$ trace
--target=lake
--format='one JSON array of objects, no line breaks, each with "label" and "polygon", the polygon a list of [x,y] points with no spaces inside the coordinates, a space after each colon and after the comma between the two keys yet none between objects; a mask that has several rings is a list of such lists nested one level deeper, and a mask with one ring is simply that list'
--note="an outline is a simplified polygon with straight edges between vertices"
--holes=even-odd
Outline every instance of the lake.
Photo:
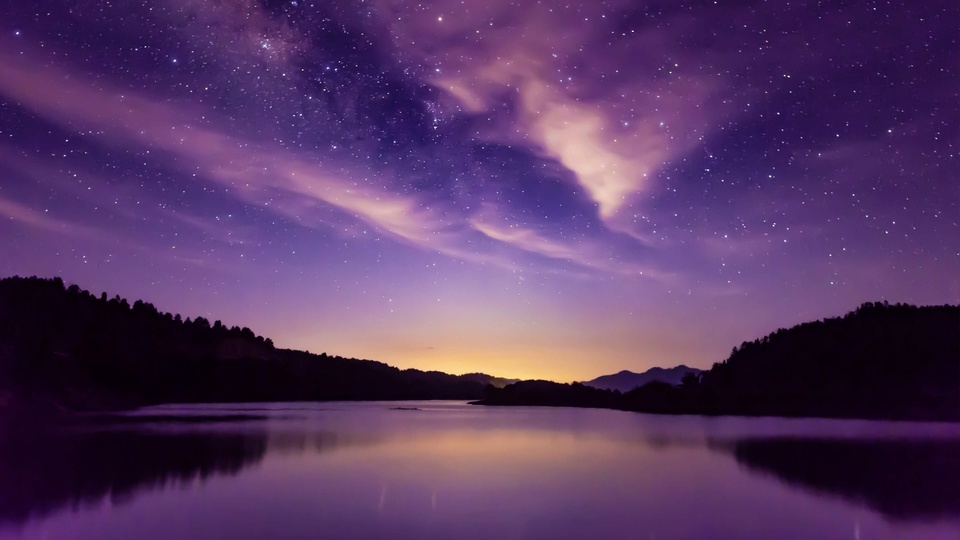
[{"label": "lake", "polygon": [[223,539],[410,538],[475,539],[663,539],[704,538],[783,539],[960,538],[960,425],[840,420],[675,416],[659,416],[607,410],[470,406],[463,402],[301,403],[161,406],[126,414],[125,422],[3,438],[0,445],[0,538]]}]

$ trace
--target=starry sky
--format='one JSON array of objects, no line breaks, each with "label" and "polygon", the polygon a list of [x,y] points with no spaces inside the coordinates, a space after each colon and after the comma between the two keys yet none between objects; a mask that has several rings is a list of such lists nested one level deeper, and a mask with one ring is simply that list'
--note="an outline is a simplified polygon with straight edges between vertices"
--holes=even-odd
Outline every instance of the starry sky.
[{"label": "starry sky", "polygon": [[681,363],[704,369],[726,357],[734,345],[804,321],[843,314],[866,300],[955,305],[960,297],[960,9],[955,0],[912,2],[679,1],[331,0],[53,0],[46,2],[5,2],[0,9],[0,275],[58,275],[89,290],[151,301],[161,310],[249,327],[284,347],[373,359],[403,367],[565,381]]}]

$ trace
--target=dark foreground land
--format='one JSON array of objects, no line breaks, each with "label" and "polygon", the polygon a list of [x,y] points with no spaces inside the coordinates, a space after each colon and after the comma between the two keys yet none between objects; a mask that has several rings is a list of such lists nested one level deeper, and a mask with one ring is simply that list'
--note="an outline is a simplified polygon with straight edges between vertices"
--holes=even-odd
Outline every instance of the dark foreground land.
[{"label": "dark foreground land", "polygon": [[60,278],[8,278],[0,280],[0,424],[25,412],[53,418],[67,411],[101,411],[164,403],[443,399],[476,400],[478,404],[599,407],[655,413],[678,414],[801,416],[960,421],[960,306],[921,307],[868,303],[842,317],[807,323],[779,331],[734,349],[728,359],[699,374],[689,373],[678,386],[656,381],[626,393],[543,381],[512,381],[483,374],[461,375],[398,369],[379,362],[280,349],[249,329],[161,312],[149,303],[94,295],[74,285],[66,287]]},{"label": "dark foreground land", "polygon": [[523,381],[501,389],[491,388],[479,405],[528,405],[598,407],[655,413],[769,416],[797,416],[915,420],[960,421],[960,306],[917,307],[903,304],[867,303],[845,316],[807,323],[778,331],[734,349],[728,359],[699,374],[688,374],[679,386],[655,382],[624,393],[593,388],[580,384],[561,384],[544,381]]},{"label": "dark foreground land", "polygon": [[159,403],[287,401],[449,399],[480,399],[486,386],[512,382],[482,374],[454,375],[410,369],[404,371],[379,362],[274,348],[273,342],[246,328],[230,327],[198,317],[192,319],[158,311],[153,305],[138,300],[131,305],[119,297],[96,296],[74,285],[66,287],[61,279],[9,278],[0,280],[0,414],[0,418],[20,409],[55,414],[59,411],[124,409]]}]

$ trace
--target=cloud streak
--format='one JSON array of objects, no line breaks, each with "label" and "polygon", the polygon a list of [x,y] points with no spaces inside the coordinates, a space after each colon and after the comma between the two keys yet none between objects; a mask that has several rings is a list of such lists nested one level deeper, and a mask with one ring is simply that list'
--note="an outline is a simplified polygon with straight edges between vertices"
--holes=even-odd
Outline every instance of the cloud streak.
[{"label": "cloud streak", "polygon": [[[459,214],[435,200],[428,204],[416,198],[352,180],[347,169],[333,161],[328,165],[262,142],[254,142],[217,130],[205,114],[193,107],[181,108],[174,104],[84,80],[82,74],[51,67],[34,58],[0,53],[0,91],[28,108],[69,129],[93,132],[111,145],[133,149],[159,151],[175,156],[183,169],[199,171],[201,175],[228,188],[235,196],[309,227],[342,228],[343,218],[353,219],[405,243],[460,259],[512,269],[516,268],[515,256],[504,252],[499,245],[597,270],[633,273],[632,269],[590,262],[579,249],[539,235],[510,236],[482,221]],[[19,207],[16,215],[37,223],[45,223],[30,217]]]},{"label": "cloud streak", "polygon": [[[719,96],[729,88],[729,82],[717,76],[703,76],[693,66],[672,64],[651,83],[651,73],[644,69],[677,49],[676,36],[657,29],[625,32],[610,38],[610,24],[604,20],[604,11],[630,9],[634,3],[616,1],[613,6],[578,6],[579,19],[570,17],[567,8],[545,4],[518,9],[508,2],[467,2],[464,9],[460,3],[440,2],[429,14],[464,11],[465,16],[442,19],[421,14],[394,18],[393,26],[398,46],[417,51],[423,63],[437,67],[431,82],[454,97],[462,107],[476,114],[491,114],[506,96],[514,96],[519,109],[513,124],[522,137],[507,133],[509,143],[526,142],[531,148],[554,158],[574,174],[577,181],[596,204],[599,215],[612,230],[624,231],[623,221],[616,215],[640,195],[650,192],[659,169],[698,146],[703,136],[717,121],[730,114]],[[602,39],[616,52],[609,60],[591,58]],[[624,67],[619,54],[630,49],[630,62],[639,67],[634,71]],[[589,72],[593,63],[602,66]]]},{"label": "cloud streak", "polygon": [[19,203],[8,199],[0,198],[0,215],[23,225],[69,237],[76,237],[91,240],[102,240],[108,236],[104,231],[69,220],[51,216],[46,212],[41,212]]}]

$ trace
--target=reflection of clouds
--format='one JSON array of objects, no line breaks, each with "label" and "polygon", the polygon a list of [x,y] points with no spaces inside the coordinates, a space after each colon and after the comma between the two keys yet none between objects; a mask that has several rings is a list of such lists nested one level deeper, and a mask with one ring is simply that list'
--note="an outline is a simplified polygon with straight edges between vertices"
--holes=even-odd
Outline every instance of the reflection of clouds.
[{"label": "reflection of clouds", "polygon": [[346,431],[327,431],[317,432],[308,430],[302,431],[275,430],[270,432],[268,439],[268,451],[282,454],[317,453],[323,453],[338,450],[375,445],[383,442],[384,437],[373,433],[353,433]]}]

